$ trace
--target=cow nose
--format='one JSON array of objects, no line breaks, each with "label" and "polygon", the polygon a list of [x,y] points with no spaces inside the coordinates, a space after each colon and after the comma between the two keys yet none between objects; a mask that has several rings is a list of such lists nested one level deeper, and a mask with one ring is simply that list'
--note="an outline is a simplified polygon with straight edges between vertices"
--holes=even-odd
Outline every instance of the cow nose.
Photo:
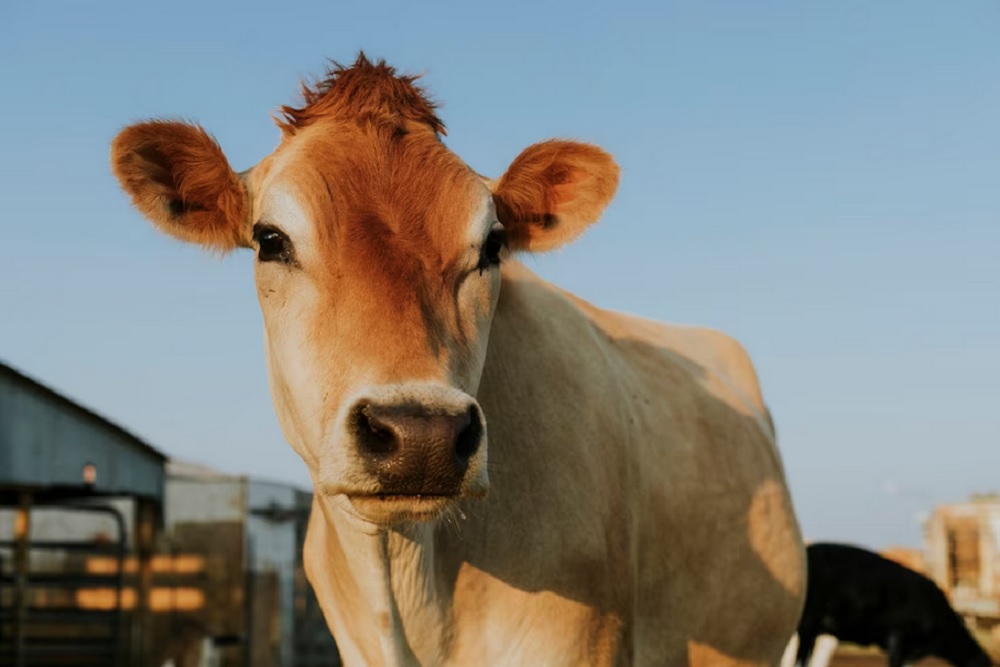
[{"label": "cow nose", "polygon": [[380,493],[387,495],[454,495],[459,491],[471,458],[480,447],[483,431],[478,411],[472,406],[457,414],[444,414],[418,405],[381,405],[373,403],[363,403],[355,410],[355,434],[358,450],[369,473],[373,474],[379,482]]}]

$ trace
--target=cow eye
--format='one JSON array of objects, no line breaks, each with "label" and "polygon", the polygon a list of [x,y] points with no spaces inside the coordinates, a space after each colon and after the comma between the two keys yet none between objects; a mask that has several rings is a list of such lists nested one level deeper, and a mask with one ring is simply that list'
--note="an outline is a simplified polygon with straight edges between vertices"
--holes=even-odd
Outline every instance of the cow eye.
[{"label": "cow eye", "polygon": [[258,224],[253,227],[253,237],[258,247],[258,260],[262,262],[280,261],[287,264],[291,263],[293,258],[291,242],[283,232],[273,226]]},{"label": "cow eye", "polygon": [[500,255],[502,250],[506,244],[506,232],[503,226],[498,222],[493,225],[490,231],[482,246],[479,267],[480,273],[491,266],[500,264]]}]

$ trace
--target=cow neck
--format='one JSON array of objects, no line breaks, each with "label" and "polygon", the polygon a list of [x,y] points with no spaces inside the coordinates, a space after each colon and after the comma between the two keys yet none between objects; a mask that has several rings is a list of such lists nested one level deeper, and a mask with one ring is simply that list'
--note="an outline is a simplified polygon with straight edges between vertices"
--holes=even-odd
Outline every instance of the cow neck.
[{"label": "cow neck", "polygon": [[409,665],[415,652],[420,658],[419,664],[437,664],[444,661],[448,650],[448,618],[450,614],[453,591],[440,580],[437,558],[435,532],[440,529],[437,521],[382,532],[383,557],[382,565],[386,573],[389,601],[392,606],[394,621],[402,632],[395,633],[396,651]]},{"label": "cow neck", "polygon": [[434,533],[437,528],[436,523],[410,525],[399,529],[381,529],[368,524],[362,525],[337,510],[337,537],[352,577],[369,606],[370,619],[374,622],[385,667],[401,667],[416,664],[437,664],[444,660],[447,650],[446,616],[450,609],[450,592],[438,582],[436,574]]}]

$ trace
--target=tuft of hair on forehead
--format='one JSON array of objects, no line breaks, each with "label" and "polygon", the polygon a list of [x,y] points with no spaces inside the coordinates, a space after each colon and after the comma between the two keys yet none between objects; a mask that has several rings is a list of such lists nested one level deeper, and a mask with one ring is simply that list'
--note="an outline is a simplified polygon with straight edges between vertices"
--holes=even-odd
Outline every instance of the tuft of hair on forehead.
[{"label": "tuft of hair on forehead", "polygon": [[286,105],[281,107],[282,118],[276,119],[283,132],[289,135],[326,117],[349,118],[399,129],[407,120],[424,124],[440,135],[446,135],[445,126],[435,113],[437,105],[429,99],[425,91],[414,83],[419,77],[415,75],[401,75],[383,60],[372,62],[361,51],[353,65],[344,66],[334,60],[321,81],[313,86],[302,84],[303,107],[294,107]]}]

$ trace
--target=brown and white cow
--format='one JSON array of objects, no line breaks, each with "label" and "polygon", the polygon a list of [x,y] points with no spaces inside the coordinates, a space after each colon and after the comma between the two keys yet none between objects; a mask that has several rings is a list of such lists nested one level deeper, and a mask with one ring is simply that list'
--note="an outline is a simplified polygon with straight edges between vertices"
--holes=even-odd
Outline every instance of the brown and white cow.
[{"label": "brown and white cow", "polygon": [[351,67],[335,67],[318,86],[306,89],[302,108],[283,107],[280,147],[247,172],[235,174],[217,144],[198,126],[174,122],[147,122],[128,127],[113,141],[112,169],[138,209],[167,234],[216,250],[253,249],[273,398],[284,435],[308,466],[317,493],[304,552],[308,574],[347,665],[763,665],[776,663],[798,620],[804,593],[804,553],[772,430],[753,367],[739,343],[713,330],[665,325],[599,309],[539,279],[516,260],[517,253],[554,249],[574,239],[599,218],[617,188],[618,168],[608,154],[592,145],[552,140],[528,147],[495,182],[479,176],[441,142],[444,126],[414,80],[361,56]]}]

